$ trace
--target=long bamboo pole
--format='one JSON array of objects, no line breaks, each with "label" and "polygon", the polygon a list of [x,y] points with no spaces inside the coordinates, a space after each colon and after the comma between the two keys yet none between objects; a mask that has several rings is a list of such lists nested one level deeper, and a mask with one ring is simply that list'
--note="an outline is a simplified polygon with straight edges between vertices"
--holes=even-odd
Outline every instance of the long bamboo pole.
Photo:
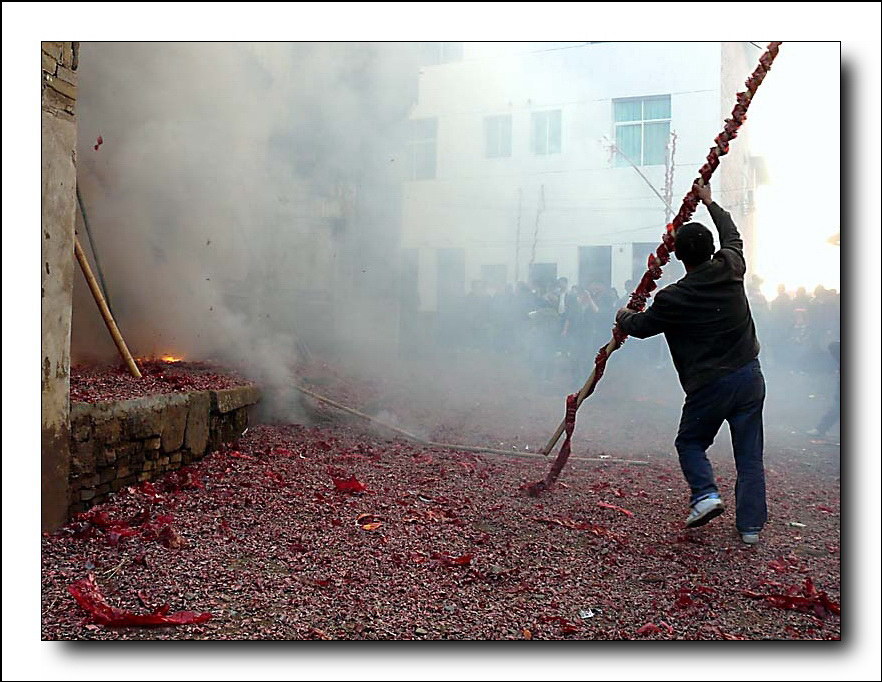
[{"label": "long bamboo pole", "polygon": [[140,379],[142,375],[126,345],[106,302],[77,236],[75,234],[75,254],[88,285],[110,334],[122,358],[133,376]]},{"label": "long bamboo pole", "polygon": [[[297,384],[292,384],[295,389],[321,402],[364,420],[380,425],[426,446],[450,450],[492,454],[509,456],[535,458],[543,456],[539,453],[528,453],[520,451],[514,451],[476,446],[470,446],[430,441],[405,430],[382,421],[317,393]],[[574,460],[614,463],[624,463],[638,465],[647,465],[648,461],[638,460],[629,460],[613,458],[599,458],[573,457]]]}]

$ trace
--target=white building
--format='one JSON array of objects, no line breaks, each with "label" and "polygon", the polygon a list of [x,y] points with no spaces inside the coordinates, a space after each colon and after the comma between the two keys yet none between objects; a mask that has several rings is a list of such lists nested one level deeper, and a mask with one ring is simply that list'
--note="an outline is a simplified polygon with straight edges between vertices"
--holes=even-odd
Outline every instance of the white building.
[{"label": "white building", "polygon": [[[677,135],[672,204],[675,212],[735,102],[735,97],[763,51],[751,43],[705,43],[457,44],[439,49],[436,60],[421,71],[418,102],[412,114],[402,212],[403,285],[418,286],[420,311],[429,312],[466,293],[473,281],[483,280],[496,287],[557,276],[585,285],[595,281],[614,286],[623,295],[626,281],[644,271],[647,254],[658,245],[667,218],[664,203],[621,155],[611,151],[610,142],[616,142],[661,194],[665,181],[665,152],[671,130]],[[743,132],[722,162],[713,182],[716,201],[731,211],[750,245],[754,178],[747,136]],[[695,218],[711,224],[702,207]]]}]

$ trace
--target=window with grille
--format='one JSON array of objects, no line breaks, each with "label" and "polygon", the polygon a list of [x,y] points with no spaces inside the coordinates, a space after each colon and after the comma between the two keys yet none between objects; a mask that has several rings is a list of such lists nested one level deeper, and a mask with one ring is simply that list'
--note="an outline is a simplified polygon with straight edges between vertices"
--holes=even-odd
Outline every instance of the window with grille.
[{"label": "window with grille", "polygon": [[615,166],[630,166],[628,159],[638,166],[657,165],[664,164],[666,149],[670,133],[671,111],[670,95],[652,97],[620,99],[613,100],[616,145],[621,152],[615,154]]}]

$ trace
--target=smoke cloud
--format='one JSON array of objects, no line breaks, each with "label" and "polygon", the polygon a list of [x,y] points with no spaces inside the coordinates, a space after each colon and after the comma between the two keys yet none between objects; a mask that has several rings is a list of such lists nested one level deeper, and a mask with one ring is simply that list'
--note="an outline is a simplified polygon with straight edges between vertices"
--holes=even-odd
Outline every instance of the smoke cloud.
[{"label": "smoke cloud", "polygon": [[[287,368],[297,355],[298,339],[333,336],[333,324],[362,297],[374,299],[393,287],[395,271],[384,266],[384,258],[394,251],[396,197],[404,124],[416,94],[416,52],[414,44],[83,43],[80,58],[78,180],[114,312],[134,354],[141,356],[169,353],[195,359],[217,359],[247,371],[271,390],[291,383]],[[74,361],[112,360],[115,353],[81,279],[77,280],[73,349]],[[81,242],[88,243],[80,222]],[[104,144],[93,149],[99,134]]]},{"label": "smoke cloud", "polygon": [[[591,291],[601,307],[594,328],[563,342],[557,327],[542,330],[542,315],[527,317],[547,292],[512,291],[497,282],[460,301],[461,307],[423,316],[414,279],[404,287],[400,244],[408,119],[414,115],[421,62],[418,43],[195,43],[82,43],[80,55],[78,109],[78,180],[114,312],[133,353],[139,356],[170,354],[196,360],[214,360],[239,369],[262,385],[269,418],[295,422],[302,415],[295,364],[312,350],[336,363],[328,372],[377,381],[374,392],[332,396],[409,431],[439,440],[536,449],[561,419],[564,396],[585,381],[595,350],[607,340],[622,291]],[[835,402],[838,366],[826,347],[838,337],[838,300],[834,296],[782,298],[776,308],[762,300],[758,282],[749,286],[769,384],[768,419],[784,440],[800,439]],[[614,359],[584,416],[590,449],[638,456],[656,447],[670,452],[682,397],[664,342],[630,340]],[[554,176],[529,176],[536,188],[548,184],[541,229],[569,229],[590,221],[607,242],[643,240],[650,223],[663,230],[663,207],[627,166],[614,171],[632,183],[623,201],[608,182],[611,165],[599,150],[590,173],[556,189]],[[495,178],[477,178],[462,191],[440,179],[418,185],[427,214],[453,236],[474,227],[449,218],[451,204],[514,234],[520,220],[522,281],[537,219],[532,189],[525,196],[522,216],[516,195],[495,187]],[[72,349],[74,362],[115,362],[116,353],[81,277],[76,277]],[[446,103],[440,90],[421,93],[441,111],[453,111],[461,129],[472,136],[453,151],[483,154],[483,120],[500,93],[470,92],[466,77],[456,84],[462,99]],[[609,101],[588,110],[564,144],[600,149]],[[502,68],[494,87],[533,97],[525,57],[479,69]],[[711,133],[719,131],[715,108],[710,117],[676,120],[681,141]],[[675,183],[688,183],[699,161],[678,156]],[[568,52],[546,51],[551,69]],[[452,141],[438,134],[439,160]],[[528,104],[515,102],[524,121],[529,121]],[[305,377],[315,387],[322,378],[317,371]],[[720,187],[720,203],[735,200]],[[84,247],[89,248],[81,220],[78,229]]]}]

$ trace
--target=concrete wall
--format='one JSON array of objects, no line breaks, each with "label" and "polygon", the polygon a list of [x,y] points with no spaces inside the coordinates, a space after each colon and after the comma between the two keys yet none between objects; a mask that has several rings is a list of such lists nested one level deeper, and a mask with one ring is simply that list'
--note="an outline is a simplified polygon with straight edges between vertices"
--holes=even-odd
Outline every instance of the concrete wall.
[{"label": "concrete wall", "polygon": [[42,327],[41,360],[41,486],[42,502],[41,525],[43,530],[52,530],[64,521],[67,513],[67,482],[69,467],[69,381],[71,309],[74,259],[73,245],[76,204],[76,173],[75,158],[76,136],[75,109],[76,104],[78,44],[70,42],[43,42],[41,52],[41,165],[42,175],[41,198],[41,321]]}]

